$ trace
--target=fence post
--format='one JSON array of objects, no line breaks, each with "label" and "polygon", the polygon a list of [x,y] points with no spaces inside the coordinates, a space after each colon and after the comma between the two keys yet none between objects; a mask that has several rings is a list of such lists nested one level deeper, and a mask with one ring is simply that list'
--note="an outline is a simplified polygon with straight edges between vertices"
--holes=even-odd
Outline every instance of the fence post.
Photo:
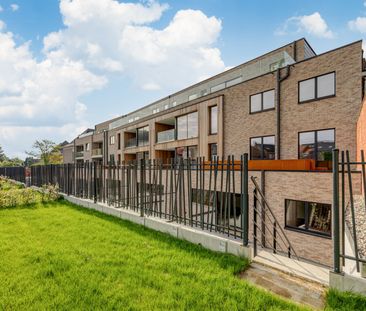
[{"label": "fence post", "polygon": [[332,161],[333,183],[333,214],[332,212],[333,222],[332,226],[333,228],[333,240],[334,246],[333,244],[334,254],[334,272],[339,273],[341,272],[340,265],[340,222],[339,217],[340,219],[339,210],[339,149],[333,149]]},{"label": "fence post", "polygon": [[[141,159],[140,162],[140,187],[136,187],[139,188],[140,188],[140,216],[143,217],[144,217],[144,210],[145,206],[144,195],[144,178],[145,174],[144,167],[144,159]],[[137,161],[137,169],[139,163]],[[138,197],[137,198],[138,200]]]},{"label": "fence post", "polygon": [[242,169],[241,176],[242,180],[241,185],[242,186],[241,193],[242,199],[241,197],[242,207],[242,216],[243,240],[243,244],[244,246],[248,246],[249,242],[248,236],[249,226],[249,209],[248,204],[249,206],[248,197],[249,199],[248,190],[248,155],[246,152],[242,157]]}]

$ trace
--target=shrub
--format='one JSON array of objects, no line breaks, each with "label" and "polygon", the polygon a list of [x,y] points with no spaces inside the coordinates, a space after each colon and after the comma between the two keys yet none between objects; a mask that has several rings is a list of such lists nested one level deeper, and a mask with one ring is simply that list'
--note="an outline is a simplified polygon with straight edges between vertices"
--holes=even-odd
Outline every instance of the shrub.
[{"label": "shrub", "polygon": [[58,200],[60,197],[58,184],[54,185],[50,184],[45,184],[43,185],[42,186],[42,202],[48,202]]},{"label": "shrub", "polygon": [[30,205],[42,202],[48,202],[57,200],[60,198],[58,185],[44,185],[40,191],[30,188],[26,188],[18,183],[14,183],[5,178],[0,178],[0,208],[9,208],[19,206],[30,206]]}]

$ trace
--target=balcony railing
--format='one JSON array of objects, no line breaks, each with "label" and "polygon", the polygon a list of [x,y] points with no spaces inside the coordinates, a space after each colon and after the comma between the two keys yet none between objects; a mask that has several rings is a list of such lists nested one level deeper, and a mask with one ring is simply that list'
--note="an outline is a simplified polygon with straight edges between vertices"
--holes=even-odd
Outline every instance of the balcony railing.
[{"label": "balcony railing", "polygon": [[100,148],[96,149],[93,149],[92,152],[92,156],[102,156],[102,149]]},{"label": "balcony railing", "polygon": [[175,129],[171,129],[169,130],[168,130],[160,132],[157,133],[157,143],[172,141],[176,140],[175,139]]},{"label": "balcony railing", "polygon": [[82,158],[84,156],[84,152],[82,151],[78,151],[76,152],[75,153],[75,158]]},{"label": "balcony railing", "polygon": [[135,147],[137,146],[137,142],[136,138],[129,138],[131,139],[127,139],[125,143],[125,148]]}]

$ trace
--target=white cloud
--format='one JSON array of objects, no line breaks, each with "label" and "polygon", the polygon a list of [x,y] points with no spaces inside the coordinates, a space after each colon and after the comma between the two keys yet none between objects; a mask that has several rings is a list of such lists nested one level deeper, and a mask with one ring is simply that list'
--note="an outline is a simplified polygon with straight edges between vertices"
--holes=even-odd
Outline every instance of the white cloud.
[{"label": "white cloud", "polygon": [[358,17],[354,20],[352,20],[348,22],[348,25],[351,30],[356,31],[363,33],[366,33],[366,17]]},{"label": "white cloud", "polygon": [[0,12],[4,11],[3,7],[0,5]]},{"label": "white cloud", "polygon": [[153,28],[150,24],[159,20],[169,6],[149,0],[146,5],[140,4],[122,3],[112,0],[91,0],[87,1],[77,0],[61,0],[60,7],[66,29],[51,33],[44,38],[44,53],[49,56],[60,57],[66,57],[83,62],[88,69],[101,71],[122,73],[129,77],[144,90],[165,90],[169,92],[200,80],[200,76],[209,76],[223,70],[225,67],[218,49],[214,47],[221,30],[221,21],[215,17],[207,17],[203,12],[196,10],[184,10],[178,11],[168,25],[162,29]]},{"label": "white cloud", "polygon": [[79,101],[79,97],[93,90],[101,88],[107,82],[104,77],[95,75],[86,69],[83,64],[66,58],[62,60],[49,58],[39,61],[35,59],[29,49],[29,42],[18,46],[14,41],[13,34],[9,32],[0,32],[0,128],[0,143],[9,150],[10,154],[20,154],[23,150],[18,149],[28,148],[34,139],[46,137],[62,140],[61,136],[70,137],[63,129],[68,128],[73,135],[76,128],[80,128],[80,124],[85,123],[83,115],[87,107]]},{"label": "white cloud", "polygon": [[0,32],[4,30],[6,27],[5,21],[4,23],[1,19],[0,21]]},{"label": "white cloud", "polygon": [[12,153],[17,155],[29,147],[35,138],[49,138],[59,141],[72,138],[90,124],[86,120],[87,104],[80,99],[84,95],[101,88],[108,82],[108,78],[117,74],[126,76],[143,89],[150,91],[162,90],[168,93],[226,69],[219,50],[215,45],[221,31],[221,21],[215,17],[209,17],[199,10],[182,10],[177,12],[167,26],[157,29],[153,23],[159,21],[169,6],[151,0],[139,3],[124,3],[113,0],[60,0],[60,9],[65,27],[43,38],[43,59],[37,60],[30,51],[30,42],[17,45],[11,32],[4,32],[5,24],[0,25],[0,125],[0,143]]},{"label": "white cloud", "polygon": [[275,34],[280,35],[285,35],[289,33],[294,33],[292,32],[299,33],[304,32],[311,35],[322,38],[334,38],[335,34],[330,30],[326,22],[320,14],[319,12],[314,12],[313,14],[300,16],[294,16],[287,19],[285,23],[280,28],[276,30]]},{"label": "white cloud", "polygon": [[17,11],[19,9],[19,5],[14,3],[15,4],[11,4],[10,7],[13,12]]}]

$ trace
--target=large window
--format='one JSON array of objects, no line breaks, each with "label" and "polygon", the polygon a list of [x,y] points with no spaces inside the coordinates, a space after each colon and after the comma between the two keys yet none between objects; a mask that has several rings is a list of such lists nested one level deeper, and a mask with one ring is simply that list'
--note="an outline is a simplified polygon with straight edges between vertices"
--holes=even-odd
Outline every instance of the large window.
[{"label": "large window", "polygon": [[110,136],[110,145],[114,145],[115,143],[115,136]]},{"label": "large window", "polygon": [[144,146],[149,144],[149,127],[147,126],[142,128],[137,129],[137,145],[140,146]]},{"label": "large window", "polygon": [[331,235],[331,204],[327,204],[285,199],[285,227],[298,230],[327,236]]},{"label": "large window", "polygon": [[332,157],[332,151],[335,147],[335,129],[327,129],[325,130],[319,130],[299,133],[299,159],[314,159],[318,161],[331,161]]},{"label": "large window", "polygon": [[188,159],[188,158],[192,159],[196,159],[198,156],[198,147],[196,146],[190,146],[186,147],[177,147],[176,150],[176,157],[179,158]]},{"label": "large window", "polygon": [[121,134],[119,133],[117,134],[117,138],[118,150],[122,149],[121,148]]},{"label": "large window", "polygon": [[263,92],[253,95],[250,96],[250,113],[254,113],[269,110],[274,109],[275,105],[274,90],[268,90],[270,91]]},{"label": "large window", "polygon": [[267,160],[271,160],[275,159],[275,136],[265,136],[263,137],[259,137],[251,138],[250,141],[251,148],[249,149],[251,150],[250,155],[251,160],[261,160],[265,159]]},{"label": "large window", "polygon": [[184,139],[193,138],[198,136],[198,112],[194,112],[177,118],[177,139]]},{"label": "large window", "polygon": [[326,74],[320,76],[305,80],[299,82],[299,102],[301,103],[318,99],[329,97],[335,95],[335,85],[336,87],[335,78],[335,72],[330,73]]},{"label": "large window", "polygon": [[218,108],[217,106],[213,106],[209,108],[210,122],[210,133],[208,134],[217,134],[218,130]]}]

